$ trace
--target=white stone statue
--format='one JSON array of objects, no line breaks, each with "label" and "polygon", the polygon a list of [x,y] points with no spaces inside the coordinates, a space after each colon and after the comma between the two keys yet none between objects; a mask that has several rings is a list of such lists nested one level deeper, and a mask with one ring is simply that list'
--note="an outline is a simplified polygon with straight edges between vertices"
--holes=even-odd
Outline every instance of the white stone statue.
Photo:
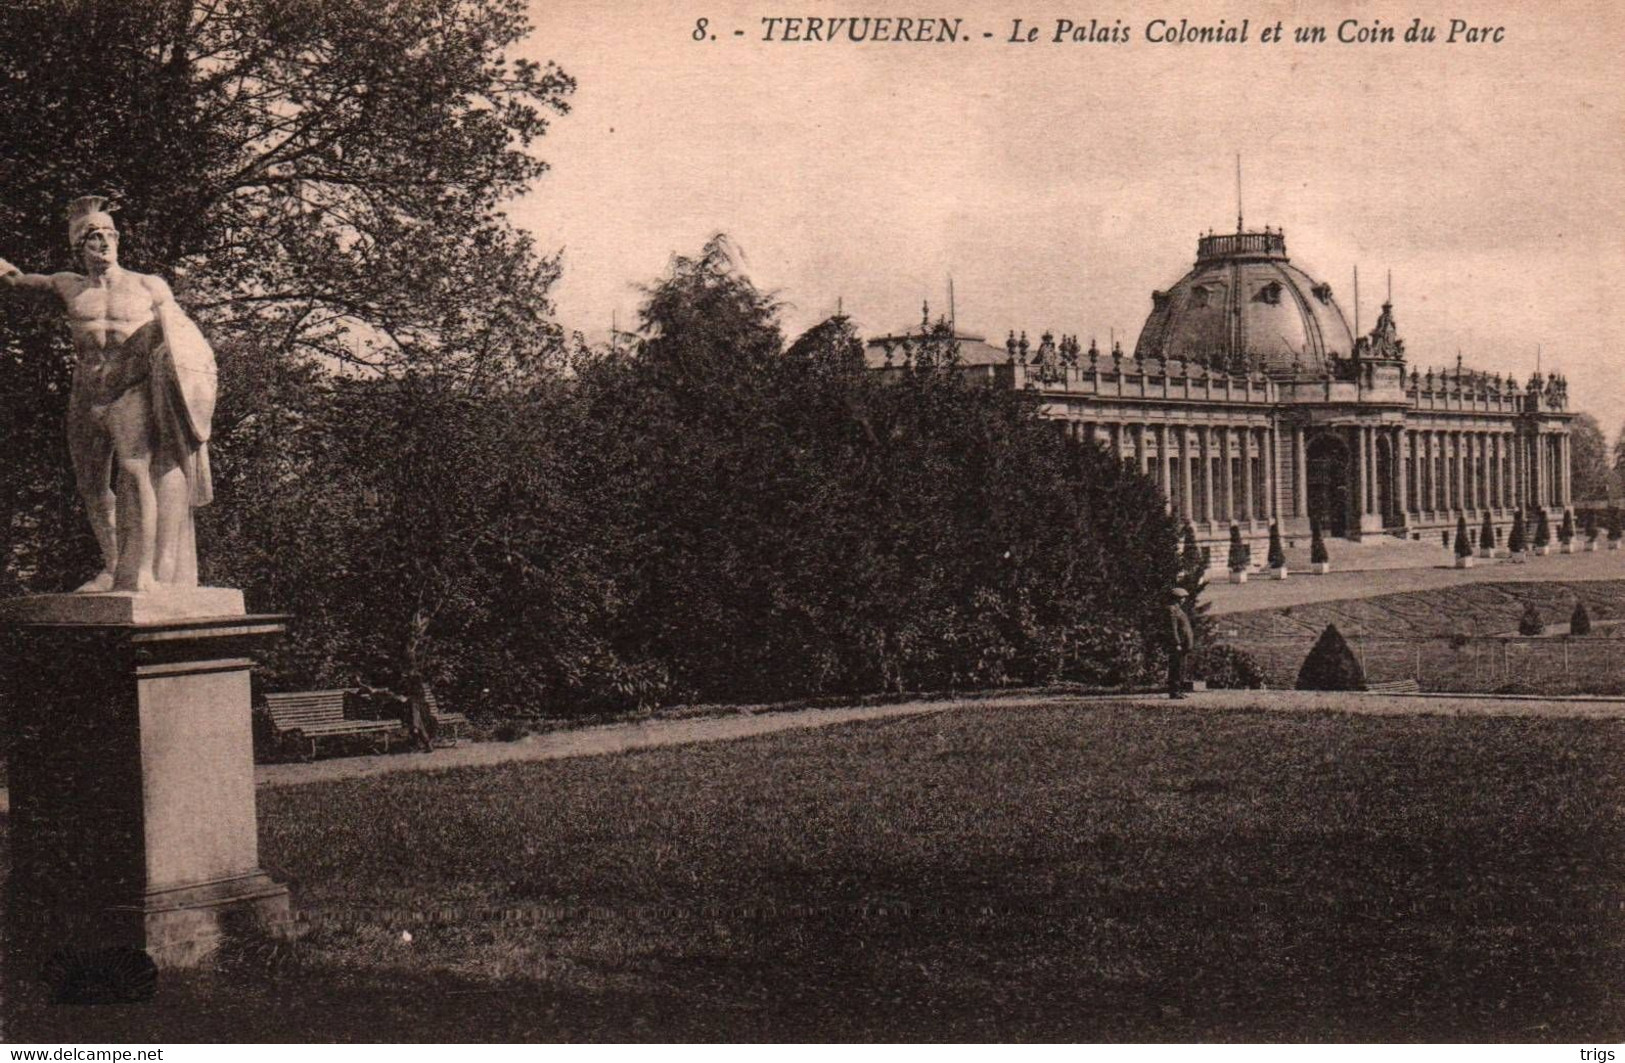
[{"label": "white stone statue", "polygon": [[207,449],[216,390],[214,353],[193,322],[182,312],[163,279],[126,270],[118,265],[119,234],[101,196],[75,199],[69,209],[69,239],[85,273],[27,274],[0,258],[0,280],[13,289],[54,294],[62,303],[77,357],[66,430],[78,487],[103,556],[103,570],[77,590],[144,592],[198,585],[192,508],[207,504],[213,496]]}]

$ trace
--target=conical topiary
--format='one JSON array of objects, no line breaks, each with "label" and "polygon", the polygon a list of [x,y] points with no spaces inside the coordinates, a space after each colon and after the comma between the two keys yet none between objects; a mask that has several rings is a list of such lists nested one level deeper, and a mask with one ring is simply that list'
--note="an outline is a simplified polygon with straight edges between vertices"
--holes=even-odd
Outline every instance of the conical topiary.
[{"label": "conical topiary", "polygon": [[1457,558],[1469,557],[1472,553],[1472,548],[1464,515],[1459,515],[1457,528],[1454,543],[1454,551]]},{"label": "conical topiary", "polygon": [[1524,552],[1527,548],[1527,539],[1524,519],[1522,509],[1517,509],[1514,513],[1513,521],[1508,540],[1508,547],[1510,553],[1517,554]]},{"label": "conical topiary", "polygon": [[1547,511],[1543,507],[1538,510],[1538,520],[1533,539],[1533,545],[1538,548],[1550,545],[1551,535]]},{"label": "conical topiary", "polygon": [[1310,559],[1313,564],[1324,564],[1329,563],[1329,555],[1318,521],[1311,519],[1311,536]]},{"label": "conical topiary", "polygon": [[1241,533],[1238,525],[1232,524],[1230,528],[1230,537],[1228,561],[1228,567],[1232,572],[1246,570],[1249,561],[1248,552],[1242,541]]},{"label": "conical topiary", "polygon": [[1273,523],[1270,528],[1270,535],[1268,551],[1268,566],[1272,569],[1283,569],[1286,565],[1286,557],[1280,535],[1278,523]]},{"label": "conical topiary", "polygon": [[1295,685],[1298,690],[1352,691],[1365,689],[1365,681],[1362,667],[1349,645],[1334,624],[1328,624],[1302,664]]},{"label": "conical topiary", "polygon": [[1558,533],[1559,542],[1567,544],[1573,540],[1575,530],[1571,510],[1565,509]]},{"label": "conical topiary", "polygon": [[1530,601],[1526,605],[1519,621],[1519,634],[1526,636],[1537,636],[1544,633],[1544,621],[1534,602]]},{"label": "conical topiary", "polygon": [[1492,552],[1495,547],[1495,530],[1489,512],[1485,511],[1479,534],[1479,546],[1481,550]]},{"label": "conical topiary", "polygon": [[1599,530],[1596,511],[1588,508],[1583,516],[1582,529],[1587,540],[1593,542],[1598,538]]},{"label": "conical topiary", "polygon": [[1625,516],[1618,508],[1610,508],[1607,514],[1608,539],[1612,541],[1619,541],[1625,531]]},{"label": "conical topiary", "polygon": [[1576,605],[1570,620],[1570,635],[1588,635],[1591,631],[1591,619],[1583,601],[1579,601]]}]

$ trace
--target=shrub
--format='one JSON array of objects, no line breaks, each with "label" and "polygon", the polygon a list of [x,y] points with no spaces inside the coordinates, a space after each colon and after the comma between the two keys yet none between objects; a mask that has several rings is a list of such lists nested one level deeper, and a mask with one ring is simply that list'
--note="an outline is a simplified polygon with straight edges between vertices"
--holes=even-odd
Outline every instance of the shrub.
[{"label": "shrub", "polygon": [[1612,541],[1617,541],[1621,539],[1623,530],[1625,530],[1625,519],[1622,519],[1622,511],[1616,508],[1609,508],[1607,515],[1608,538]]},{"label": "shrub", "polygon": [[1263,669],[1253,656],[1236,647],[1220,643],[1213,643],[1202,647],[1192,656],[1191,665],[1192,675],[1205,681],[1210,689],[1259,689],[1264,686],[1265,676]]},{"label": "shrub", "polygon": [[1447,549],[1449,549],[1451,545],[1450,532],[1446,529],[1441,529],[1441,544]]},{"label": "shrub", "polygon": [[1286,558],[1280,535],[1278,523],[1272,523],[1270,530],[1268,561],[1269,568],[1280,569],[1286,566]]},{"label": "shrub", "polygon": [[1597,540],[1599,532],[1597,517],[1595,510],[1587,509],[1584,515],[1582,527],[1587,540],[1593,542]]},{"label": "shrub", "polygon": [[1591,631],[1591,619],[1583,601],[1577,603],[1570,619],[1570,635],[1588,635]]},{"label": "shrub", "polygon": [[1311,519],[1311,549],[1310,554],[1311,562],[1319,564],[1329,562],[1329,555],[1318,522]]},{"label": "shrub", "polygon": [[1365,689],[1365,680],[1362,667],[1349,645],[1334,624],[1329,623],[1301,665],[1295,685],[1298,690],[1349,691]]},{"label": "shrub", "polygon": [[1472,549],[1464,514],[1458,516],[1458,523],[1455,536],[1454,549],[1455,554],[1458,558],[1472,555]]},{"label": "shrub", "polygon": [[1538,520],[1533,540],[1534,545],[1538,548],[1550,545],[1551,537],[1548,515],[1544,508],[1539,508],[1538,513]]},{"label": "shrub", "polygon": [[1486,551],[1494,550],[1495,544],[1495,531],[1489,512],[1485,511],[1479,535],[1479,547]]},{"label": "shrub", "polygon": [[499,742],[513,742],[521,740],[528,734],[528,730],[523,721],[512,718],[505,718],[498,722],[492,732],[492,738]]},{"label": "shrub", "polygon": [[1527,548],[1527,539],[1523,514],[1521,508],[1515,510],[1511,529],[1508,540],[1508,548],[1511,553],[1523,553]]},{"label": "shrub", "polygon": [[1248,567],[1249,559],[1249,551],[1242,541],[1239,525],[1233,524],[1230,527],[1230,538],[1228,560],[1228,566],[1231,571],[1239,571],[1244,570]]},{"label": "shrub", "polygon": [[1534,602],[1530,600],[1525,607],[1519,621],[1519,634],[1526,636],[1538,636],[1544,633],[1545,627],[1543,619]]},{"label": "shrub", "polygon": [[1558,533],[1560,543],[1568,544],[1573,540],[1575,531],[1571,509],[1565,509]]}]

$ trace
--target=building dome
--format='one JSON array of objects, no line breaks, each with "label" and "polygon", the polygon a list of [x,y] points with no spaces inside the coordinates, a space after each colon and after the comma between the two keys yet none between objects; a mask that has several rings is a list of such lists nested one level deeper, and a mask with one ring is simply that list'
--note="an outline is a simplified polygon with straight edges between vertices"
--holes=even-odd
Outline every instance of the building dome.
[{"label": "building dome", "polygon": [[1318,282],[1288,262],[1282,232],[1268,230],[1200,237],[1195,267],[1166,292],[1153,292],[1153,309],[1142,330],[1134,353],[1137,358],[1181,359],[1220,371],[1250,370],[1285,376],[1328,372],[1333,362],[1350,356],[1354,344],[1351,331],[1327,284]]}]

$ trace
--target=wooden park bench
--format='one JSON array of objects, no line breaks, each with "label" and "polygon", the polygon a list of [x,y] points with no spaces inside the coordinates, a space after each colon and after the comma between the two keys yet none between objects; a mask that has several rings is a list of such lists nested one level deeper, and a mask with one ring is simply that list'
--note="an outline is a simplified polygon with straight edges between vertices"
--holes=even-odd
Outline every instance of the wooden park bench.
[{"label": "wooden park bench", "polygon": [[434,722],[436,735],[447,734],[451,737],[457,737],[455,732],[469,723],[468,718],[463,713],[442,711],[433,692],[425,686],[423,693],[425,704]]},{"label": "wooden park bench", "polygon": [[1414,694],[1420,692],[1418,681],[1413,678],[1400,680],[1367,684],[1366,692],[1385,694]]},{"label": "wooden park bench", "polygon": [[373,735],[383,739],[383,749],[387,752],[389,739],[401,732],[401,724],[395,720],[360,719],[345,716],[346,697],[354,691],[340,689],[291,693],[269,693],[264,696],[273,739],[293,745],[303,753],[306,742],[309,747],[309,756],[314,757],[318,740],[355,735]]}]

